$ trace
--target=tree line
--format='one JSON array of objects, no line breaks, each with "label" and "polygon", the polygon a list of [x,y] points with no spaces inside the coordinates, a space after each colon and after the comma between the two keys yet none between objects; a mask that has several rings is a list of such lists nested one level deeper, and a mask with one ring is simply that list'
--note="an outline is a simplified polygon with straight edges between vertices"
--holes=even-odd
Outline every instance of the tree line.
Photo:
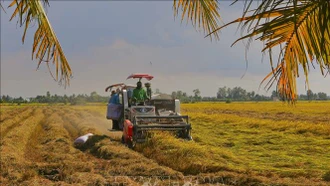
[{"label": "tree line", "polygon": [[[194,102],[209,101],[221,101],[225,102],[238,101],[275,101],[282,100],[278,92],[274,90],[270,96],[267,96],[258,94],[254,91],[249,92],[241,87],[236,87],[232,88],[224,86],[219,88],[215,95],[210,97],[201,97],[201,91],[197,88],[192,91],[193,94],[189,94],[180,90],[171,92],[171,97],[174,99],[178,99],[184,103]],[[110,96],[102,96],[93,91],[89,95],[85,94],[79,94],[77,95],[73,94],[69,96],[65,95],[61,96],[62,95],[52,94],[47,90],[46,95],[39,95],[27,99],[21,98],[23,97],[14,98],[8,95],[3,95],[0,99],[0,103],[57,103],[61,103],[75,105],[79,105],[88,103],[94,103],[98,102],[103,103],[108,102]],[[298,100],[330,100],[330,96],[323,92],[314,93],[312,90],[308,90],[305,94],[301,94],[298,96]],[[158,88],[153,94],[162,94]]]},{"label": "tree line", "polygon": [[[284,100],[279,94],[278,92],[274,90],[270,96],[261,95],[257,93],[254,91],[249,92],[244,89],[241,87],[236,87],[232,88],[224,86],[219,88],[215,96],[207,97],[203,97],[201,96],[201,92],[198,88],[193,90],[193,95],[189,95],[185,92],[181,91],[182,90],[172,92],[172,98],[180,99],[181,102],[186,102],[207,101],[223,101],[227,102],[236,101],[277,101]],[[310,90],[309,90],[305,93],[307,94],[302,94],[298,95],[298,100],[330,100],[330,98],[326,93],[322,92],[314,93]]]},{"label": "tree line", "polygon": [[48,90],[45,95],[37,95],[36,97],[32,97],[27,99],[21,98],[23,97],[15,98],[14,98],[8,95],[3,95],[0,100],[0,103],[61,103],[75,105],[79,105],[84,104],[88,102],[106,102],[109,100],[109,96],[102,96],[98,94],[94,91],[89,94],[91,95],[83,94],[77,94],[79,95],[73,94],[69,96],[65,95],[63,95],[63,96],[55,94],[52,95]]}]

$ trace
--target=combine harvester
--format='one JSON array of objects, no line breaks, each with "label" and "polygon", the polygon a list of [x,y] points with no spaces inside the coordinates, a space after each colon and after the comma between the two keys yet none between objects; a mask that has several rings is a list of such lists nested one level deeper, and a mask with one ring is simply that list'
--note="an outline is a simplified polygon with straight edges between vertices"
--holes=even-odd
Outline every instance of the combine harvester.
[{"label": "combine harvester", "polygon": [[[112,119],[113,123],[117,122],[119,129],[123,131],[122,138],[122,142],[130,148],[134,148],[136,144],[145,142],[149,136],[149,131],[173,131],[177,137],[192,141],[191,132],[191,124],[189,124],[189,117],[186,115],[184,116],[180,114],[180,101],[177,99],[172,99],[171,96],[165,95],[151,95],[149,100],[142,102],[136,102],[132,101],[132,93],[135,86],[119,83],[110,86],[106,88],[106,91],[116,88],[120,90],[120,104],[117,105],[109,103],[107,110],[107,119]],[[132,74],[126,79],[139,79],[140,82],[143,77],[149,81],[153,79],[153,76],[146,74]]]}]

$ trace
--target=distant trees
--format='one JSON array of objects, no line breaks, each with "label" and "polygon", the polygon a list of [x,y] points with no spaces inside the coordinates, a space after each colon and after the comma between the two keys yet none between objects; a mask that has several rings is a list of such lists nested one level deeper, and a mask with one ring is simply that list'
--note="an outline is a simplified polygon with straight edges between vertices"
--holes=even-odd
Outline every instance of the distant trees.
[{"label": "distant trees", "polygon": [[4,96],[6,95],[1,96],[0,103],[29,103],[27,102],[34,103],[62,103],[67,104],[69,103],[73,105],[82,104],[84,104],[88,102],[106,102],[110,99],[109,98],[108,96],[102,96],[98,95],[95,91],[90,94],[90,97],[86,94],[80,94],[76,96],[75,94],[74,94],[70,96],[65,95],[61,96],[56,94],[52,95],[48,90],[45,95],[37,95],[36,97],[32,97],[28,99],[25,99],[21,97],[17,98],[13,98],[8,95]]},{"label": "distant trees", "polygon": [[[192,96],[181,90],[173,91],[170,96],[174,99],[179,99],[182,103],[205,101],[221,101],[230,103],[232,101],[265,101],[278,100],[280,99],[279,94],[276,90],[272,91],[271,96],[266,96],[257,94],[253,91],[249,92],[241,87],[237,87],[231,88],[225,86],[218,88],[218,90],[215,97],[202,97],[200,89],[197,88],[192,90]],[[65,95],[61,96],[56,94],[52,95],[48,90],[45,95],[38,95],[34,97],[27,99],[21,98],[23,97],[14,98],[8,95],[2,95],[0,99],[0,103],[31,103],[61,103],[74,105],[78,105],[85,104],[89,102],[104,102],[102,103],[108,102],[110,96],[103,96],[99,95],[96,91],[91,92],[90,95],[84,94],[73,94],[69,96]],[[306,94],[302,94],[298,96],[298,100],[310,100],[308,101],[317,100],[330,100],[330,97],[326,93],[322,92],[315,93],[311,90],[307,90]],[[155,94],[161,94],[160,90],[156,88]]]},{"label": "distant trees", "polygon": [[308,100],[312,100],[314,98],[314,94],[313,94],[312,90],[308,90],[307,93],[307,98]]},{"label": "distant trees", "polygon": [[201,99],[201,94],[200,96],[201,93],[199,89],[194,89],[193,91],[194,95],[194,99],[197,101],[200,101]]},{"label": "distant trees", "polygon": [[226,86],[223,87],[218,89],[217,96],[218,99],[223,99],[228,98],[228,92],[230,92],[230,90],[228,90]]},{"label": "distant trees", "polygon": [[5,96],[4,94],[0,99],[0,103],[25,103],[29,102],[21,97],[17,98],[13,98],[8,95]]},{"label": "distant trees", "polygon": [[272,91],[271,97],[272,99],[277,98],[279,97],[278,93],[275,89],[274,91]]},{"label": "distant trees", "polygon": [[321,100],[327,100],[327,94],[323,92],[319,92],[318,95],[318,99]]},{"label": "distant trees", "polygon": [[1,98],[1,103],[7,103],[11,102],[13,98],[11,98],[8,94],[6,97],[4,94]]},{"label": "distant trees", "polygon": [[[230,87],[223,86],[225,87],[220,87],[217,92],[215,97],[202,97],[201,95],[201,91],[197,88],[192,91],[193,95],[189,95],[185,92],[180,91],[182,90],[174,91],[171,94],[171,95],[173,99],[178,99],[182,102],[188,102],[209,101],[223,101],[230,102],[231,100],[240,101],[265,101],[270,100],[273,98],[271,97],[255,94],[255,91],[249,92],[244,89],[240,87],[228,88]],[[273,96],[277,95],[277,93],[272,93],[274,94]]]},{"label": "distant trees", "polygon": [[97,92],[93,91],[93,93],[92,91],[89,97],[87,97],[87,101],[92,102],[101,102],[105,99],[101,97],[103,96],[98,95]]},{"label": "distant trees", "polygon": [[330,100],[330,96],[329,98],[327,94],[323,92],[313,93],[313,91],[312,90],[308,90],[306,93],[306,95],[302,94],[299,95],[298,99],[303,100],[311,100],[309,101],[314,100]]},{"label": "distant trees", "polygon": [[[276,90],[272,91],[271,97],[267,96],[261,95],[255,93],[254,91],[248,92],[242,88],[241,87],[237,87],[231,88],[225,86],[219,88],[216,94],[216,97],[210,98],[205,98],[202,100],[220,100],[224,101],[226,100],[247,101],[261,101],[274,100],[278,100],[282,99],[278,92]],[[317,93],[313,93],[312,90],[309,90],[304,94],[299,95],[298,99],[301,100],[330,100],[330,98],[326,93],[322,92]]]},{"label": "distant trees", "polygon": [[225,86],[219,88],[217,94],[216,93],[216,98],[219,100],[238,100],[242,101],[257,100],[268,100],[271,98],[267,97],[258,95],[256,95],[254,91],[250,92],[248,92],[244,89],[240,87],[238,87],[230,88]]},{"label": "distant trees", "polygon": [[191,102],[193,98],[192,96],[188,96],[187,93],[180,90],[176,91],[173,91],[171,95],[173,99],[178,99],[182,102]]}]

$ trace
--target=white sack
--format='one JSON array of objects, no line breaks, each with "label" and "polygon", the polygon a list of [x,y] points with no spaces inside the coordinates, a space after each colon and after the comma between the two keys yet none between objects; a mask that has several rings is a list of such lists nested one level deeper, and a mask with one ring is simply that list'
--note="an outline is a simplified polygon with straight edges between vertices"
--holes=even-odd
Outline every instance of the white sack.
[{"label": "white sack", "polygon": [[88,134],[78,137],[74,142],[74,144],[83,144],[87,141],[90,136],[94,136],[93,135],[92,133],[88,133]]}]

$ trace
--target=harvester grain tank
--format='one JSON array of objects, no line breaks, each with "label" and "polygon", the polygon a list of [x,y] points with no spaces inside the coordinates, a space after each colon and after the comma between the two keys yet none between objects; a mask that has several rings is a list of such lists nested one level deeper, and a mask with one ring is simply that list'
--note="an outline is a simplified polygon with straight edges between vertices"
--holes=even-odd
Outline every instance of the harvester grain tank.
[{"label": "harvester grain tank", "polygon": [[[176,136],[184,139],[191,140],[191,125],[189,122],[189,116],[180,114],[180,102],[178,99],[174,99],[170,96],[162,94],[156,95],[150,95],[150,99],[142,102],[133,102],[131,93],[136,86],[128,85],[122,83],[110,85],[110,86],[106,88],[106,91],[114,87],[120,87],[120,105],[114,105],[108,104],[107,118],[119,123],[119,129],[123,132],[122,137],[122,142],[130,148],[134,147],[136,143],[143,143],[147,139],[149,131],[171,131],[175,132]],[[132,74],[126,79],[140,79],[145,79],[149,81],[153,79],[153,76],[146,74]],[[119,116],[117,117],[110,117],[112,116]]]}]

